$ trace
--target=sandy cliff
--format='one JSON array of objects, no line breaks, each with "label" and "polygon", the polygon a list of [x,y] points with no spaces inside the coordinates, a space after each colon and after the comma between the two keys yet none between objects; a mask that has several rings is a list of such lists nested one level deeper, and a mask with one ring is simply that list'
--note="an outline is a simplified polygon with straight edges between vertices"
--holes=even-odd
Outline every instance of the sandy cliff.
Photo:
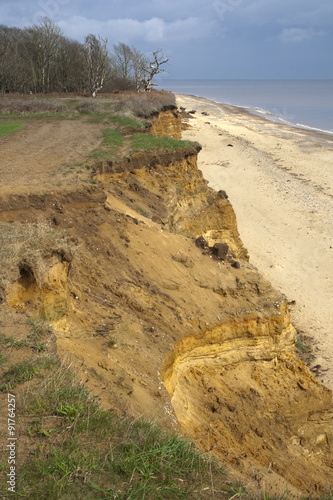
[{"label": "sandy cliff", "polygon": [[[41,270],[38,263],[28,259],[19,263],[16,276],[3,294],[4,301],[13,309],[43,316],[55,327],[59,355],[68,356],[76,363],[81,378],[105,405],[134,416],[143,414],[171,427],[177,427],[193,438],[204,451],[210,451],[253,491],[262,490],[284,493],[287,489],[297,498],[303,493],[319,495],[332,484],[333,410],[331,392],[319,383],[294,352],[296,332],[291,324],[286,300],[248,261],[248,256],[239,236],[234,211],[225,193],[211,190],[197,166],[197,150],[185,149],[172,153],[165,152],[138,154],[122,164],[101,162],[95,164],[95,179],[99,182],[88,187],[73,186],[63,190],[45,186],[41,192],[16,194],[8,185],[0,203],[0,221],[2,226],[46,222],[54,229],[68,231],[75,251],[68,253],[60,250],[43,256],[45,268]],[[179,137],[180,117],[168,110],[152,126],[156,134],[171,133]]]}]

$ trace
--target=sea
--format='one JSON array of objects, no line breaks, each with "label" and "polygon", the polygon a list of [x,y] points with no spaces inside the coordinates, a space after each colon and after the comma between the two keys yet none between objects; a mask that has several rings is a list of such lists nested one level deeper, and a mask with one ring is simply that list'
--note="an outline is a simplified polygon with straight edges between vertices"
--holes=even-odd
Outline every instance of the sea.
[{"label": "sea", "polygon": [[204,97],[219,103],[228,104],[240,107],[269,120],[288,124],[293,126],[321,131],[333,135],[333,80],[254,80],[200,79],[193,80],[185,79],[171,79],[165,78],[157,81],[157,88],[171,91],[175,93]]}]

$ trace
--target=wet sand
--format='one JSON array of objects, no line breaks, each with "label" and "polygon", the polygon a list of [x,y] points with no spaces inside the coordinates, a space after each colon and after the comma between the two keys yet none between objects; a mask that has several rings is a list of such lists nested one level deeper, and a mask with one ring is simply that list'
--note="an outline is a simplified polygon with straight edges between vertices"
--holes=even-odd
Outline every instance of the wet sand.
[{"label": "wet sand", "polygon": [[199,167],[212,188],[225,190],[234,208],[241,237],[250,255],[250,261],[272,282],[273,286],[285,294],[290,302],[296,301],[290,308],[292,321],[301,334],[309,337],[315,356],[311,364],[320,380],[333,390],[333,136],[318,132],[272,122],[236,107],[218,104],[208,100],[191,96],[177,95],[177,105],[196,112],[189,121],[191,128],[183,132],[183,138],[197,141],[204,147],[199,155]]}]

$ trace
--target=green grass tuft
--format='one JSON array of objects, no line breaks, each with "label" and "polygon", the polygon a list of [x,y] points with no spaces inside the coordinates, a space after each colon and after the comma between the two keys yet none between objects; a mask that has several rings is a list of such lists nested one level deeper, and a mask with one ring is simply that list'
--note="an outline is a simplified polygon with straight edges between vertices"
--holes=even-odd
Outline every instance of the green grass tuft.
[{"label": "green grass tuft", "polygon": [[0,125],[0,137],[1,137],[12,134],[18,131],[24,126],[24,122],[22,121],[10,121],[6,122],[1,122]]},{"label": "green grass tuft", "polygon": [[47,356],[47,357],[35,359],[35,360],[24,361],[11,366],[1,375],[0,382],[0,392],[4,392],[9,390],[13,390],[16,386],[32,379],[38,376],[43,369],[48,369],[57,362],[54,357]]},{"label": "green grass tuft", "polygon": [[147,122],[138,119],[130,116],[122,115],[112,115],[108,117],[109,124],[110,123],[111,123],[119,125],[122,130],[124,130],[124,132],[128,131],[137,130],[141,130],[145,128]]},{"label": "green grass tuft", "polygon": [[11,348],[18,348],[23,347],[27,345],[27,342],[24,340],[16,340],[12,337],[4,337],[0,339],[0,343],[6,347]]},{"label": "green grass tuft", "polygon": [[110,128],[103,129],[103,140],[102,147],[95,150],[89,157],[98,160],[108,160],[115,159],[119,153],[119,149],[123,146],[124,138],[122,134],[118,131]]},{"label": "green grass tuft", "polygon": [[31,332],[27,335],[27,339],[31,340],[32,341],[40,339],[40,337],[47,333],[49,334],[52,332],[52,328],[50,326],[43,318],[33,317],[29,317],[27,322],[30,327]]},{"label": "green grass tuft", "polygon": [[295,344],[295,347],[300,350],[304,352],[308,351],[307,350],[307,348],[305,344],[298,338]]},{"label": "green grass tuft", "polygon": [[110,147],[120,147],[123,145],[123,141],[124,139],[122,135],[119,131],[111,129],[105,129],[103,132],[104,139],[103,142],[104,145]]}]

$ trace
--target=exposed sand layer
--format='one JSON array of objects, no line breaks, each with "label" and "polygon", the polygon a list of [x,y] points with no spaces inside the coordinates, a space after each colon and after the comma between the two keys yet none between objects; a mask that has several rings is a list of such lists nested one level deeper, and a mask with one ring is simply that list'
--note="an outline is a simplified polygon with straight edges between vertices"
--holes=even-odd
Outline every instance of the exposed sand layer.
[{"label": "exposed sand layer", "polygon": [[233,106],[217,104],[203,98],[177,95],[177,103],[188,111],[197,110],[190,122],[191,127],[183,133],[183,138],[199,141],[204,148],[199,155],[199,166],[210,186],[217,190],[222,189],[226,191],[236,213],[240,235],[249,252],[251,262],[272,282],[273,286],[286,294],[289,300],[296,302],[291,307],[292,319],[298,330],[311,337],[316,357],[311,364],[322,382],[333,389],[333,183],[333,136],[271,122]]}]

